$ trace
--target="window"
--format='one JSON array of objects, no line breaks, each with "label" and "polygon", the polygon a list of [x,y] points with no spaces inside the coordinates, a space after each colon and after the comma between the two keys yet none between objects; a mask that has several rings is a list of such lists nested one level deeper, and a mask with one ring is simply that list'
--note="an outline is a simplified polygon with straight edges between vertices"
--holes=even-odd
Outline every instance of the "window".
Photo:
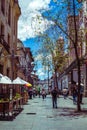
[{"label": "window", "polygon": [[[87,32],[86,34],[86,46],[87,44]],[[86,47],[86,55],[87,53],[87,45]]]},{"label": "window", "polygon": [[85,24],[85,28],[87,28],[87,16],[84,17]]},{"label": "window", "polygon": [[14,18],[14,27],[13,25],[14,32],[13,30],[15,36],[15,16]]},{"label": "window", "polygon": [[10,72],[8,67],[7,70],[7,75],[9,78],[9,72]]},{"label": "window", "polygon": [[11,25],[11,6],[9,4],[8,13],[8,24]]},{"label": "window", "polygon": [[8,33],[8,43],[10,47],[10,35]]},{"label": "window", "polygon": [[4,26],[5,25],[1,24],[1,35],[4,35]]},{"label": "window", "polygon": [[3,74],[3,65],[0,65],[0,73]]},{"label": "window", "polygon": [[14,35],[16,35],[16,27],[17,29],[16,21],[16,17],[14,17]]},{"label": "window", "polygon": [[87,0],[86,2],[86,12],[87,10]]},{"label": "window", "polygon": [[1,10],[3,13],[4,15],[5,13],[5,0],[1,0]]}]

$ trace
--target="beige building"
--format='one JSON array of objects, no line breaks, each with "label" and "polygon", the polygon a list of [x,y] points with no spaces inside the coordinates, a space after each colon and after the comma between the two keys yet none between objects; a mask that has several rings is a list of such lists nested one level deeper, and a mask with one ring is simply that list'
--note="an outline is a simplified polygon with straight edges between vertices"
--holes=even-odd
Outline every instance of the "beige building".
[{"label": "beige building", "polygon": [[31,51],[30,48],[25,48],[26,53],[25,57],[26,55],[26,67],[25,72],[26,80],[32,84],[33,84],[33,78],[31,76],[32,71],[33,73],[34,65],[34,59]]},{"label": "beige building", "polygon": [[[68,38],[69,50],[69,65],[76,59],[75,52],[74,45],[72,41],[73,40],[74,42],[75,40],[75,33],[74,20],[74,16],[69,16],[68,19],[68,33],[72,40],[69,39]],[[77,30],[79,33],[79,16],[76,16],[75,18],[76,20],[76,24]],[[77,46],[78,46],[78,45],[77,44]],[[78,49],[79,51],[79,48]],[[80,53],[79,52],[79,54],[80,54]]]},{"label": "beige building", "polygon": [[15,67],[16,69],[14,57],[16,53],[17,43],[17,27],[18,19],[21,13],[20,8],[18,2],[18,0],[0,0],[0,73],[4,74],[2,75],[6,75],[12,78],[10,79],[13,79],[16,75],[16,74]]},{"label": "beige building", "polygon": [[[83,4],[83,6],[79,13],[79,15],[75,17],[76,19],[76,24],[77,30],[78,40],[77,49],[79,57],[79,58],[83,59],[80,66],[81,74],[81,82],[84,86],[84,95],[87,96],[87,1],[84,1]],[[61,74],[61,77],[65,76],[63,75],[68,75],[68,80],[69,86],[71,86],[73,82],[73,81],[78,82],[78,76],[77,65],[75,51],[74,46],[71,40],[69,38],[68,42],[70,49],[69,54],[68,58],[69,56],[69,66],[66,68],[65,73]],[[74,18],[73,16],[69,16],[68,19],[68,33],[69,35],[72,39],[73,40],[75,39],[75,35],[74,22]]]},{"label": "beige building", "polygon": [[17,53],[17,57],[18,57],[17,61],[17,65],[18,71],[17,72],[17,76],[25,80],[26,80],[25,77],[25,71],[24,73],[26,66],[26,61],[25,52],[25,48],[22,42],[22,40],[21,42],[18,38],[17,47],[17,51],[16,49]]},{"label": "beige building", "polygon": [[25,48],[22,42],[22,40],[21,42],[18,38],[17,49],[17,56],[16,54],[17,58],[17,65],[18,71],[17,72],[17,76],[29,82],[33,85],[34,77],[33,79],[32,74],[34,66],[34,61],[31,50],[29,49],[31,48]]},{"label": "beige building", "polygon": [[84,95],[87,96],[87,1],[84,1],[83,4],[83,6],[81,10],[79,15],[80,23],[80,28],[79,32],[80,30],[81,43],[82,53],[82,57],[84,57],[84,59],[82,71],[81,75],[82,79],[82,83],[84,84]]}]

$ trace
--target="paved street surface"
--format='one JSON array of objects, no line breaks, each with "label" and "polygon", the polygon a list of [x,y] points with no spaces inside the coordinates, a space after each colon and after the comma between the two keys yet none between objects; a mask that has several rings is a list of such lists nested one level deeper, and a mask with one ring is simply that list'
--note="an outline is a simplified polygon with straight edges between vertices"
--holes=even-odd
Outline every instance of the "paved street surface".
[{"label": "paved street surface", "polygon": [[[31,100],[29,100],[27,105],[24,105],[24,110],[12,121],[0,121],[0,130],[87,130],[87,114],[78,115],[73,115],[72,112],[76,107],[77,106],[72,104],[74,103],[69,98],[65,99],[62,97],[58,98],[58,107],[57,109],[53,109],[52,106],[51,96],[46,96],[48,97],[44,100],[41,98],[39,98],[37,97]],[[85,102],[83,106],[82,104],[82,108],[87,108],[87,100],[85,97],[83,101],[84,102]]]}]

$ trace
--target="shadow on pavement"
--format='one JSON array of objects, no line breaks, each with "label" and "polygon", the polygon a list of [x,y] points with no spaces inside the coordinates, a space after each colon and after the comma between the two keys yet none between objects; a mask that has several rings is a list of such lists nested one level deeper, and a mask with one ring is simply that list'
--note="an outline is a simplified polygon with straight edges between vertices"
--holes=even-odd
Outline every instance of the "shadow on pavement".
[{"label": "shadow on pavement", "polygon": [[56,110],[60,111],[59,116],[73,117],[78,117],[80,116],[85,117],[83,116],[87,117],[87,109],[84,109],[79,112],[75,109],[73,108],[59,108]]},{"label": "shadow on pavement", "polygon": [[15,109],[14,114],[10,115],[12,116],[8,115],[0,115],[0,121],[13,121],[16,117],[17,116],[21,113],[23,109],[18,109],[20,110],[16,110]]}]

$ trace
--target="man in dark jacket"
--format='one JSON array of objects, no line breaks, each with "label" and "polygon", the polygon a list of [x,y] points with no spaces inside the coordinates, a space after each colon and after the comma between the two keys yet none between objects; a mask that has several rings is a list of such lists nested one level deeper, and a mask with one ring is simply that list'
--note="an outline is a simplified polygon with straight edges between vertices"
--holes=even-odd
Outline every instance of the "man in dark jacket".
[{"label": "man in dark jacket", "polygon": [[51,93],[52,97],[53,108],[57,108],[57,101],[58,91],[56,87],[55,86]]}]

